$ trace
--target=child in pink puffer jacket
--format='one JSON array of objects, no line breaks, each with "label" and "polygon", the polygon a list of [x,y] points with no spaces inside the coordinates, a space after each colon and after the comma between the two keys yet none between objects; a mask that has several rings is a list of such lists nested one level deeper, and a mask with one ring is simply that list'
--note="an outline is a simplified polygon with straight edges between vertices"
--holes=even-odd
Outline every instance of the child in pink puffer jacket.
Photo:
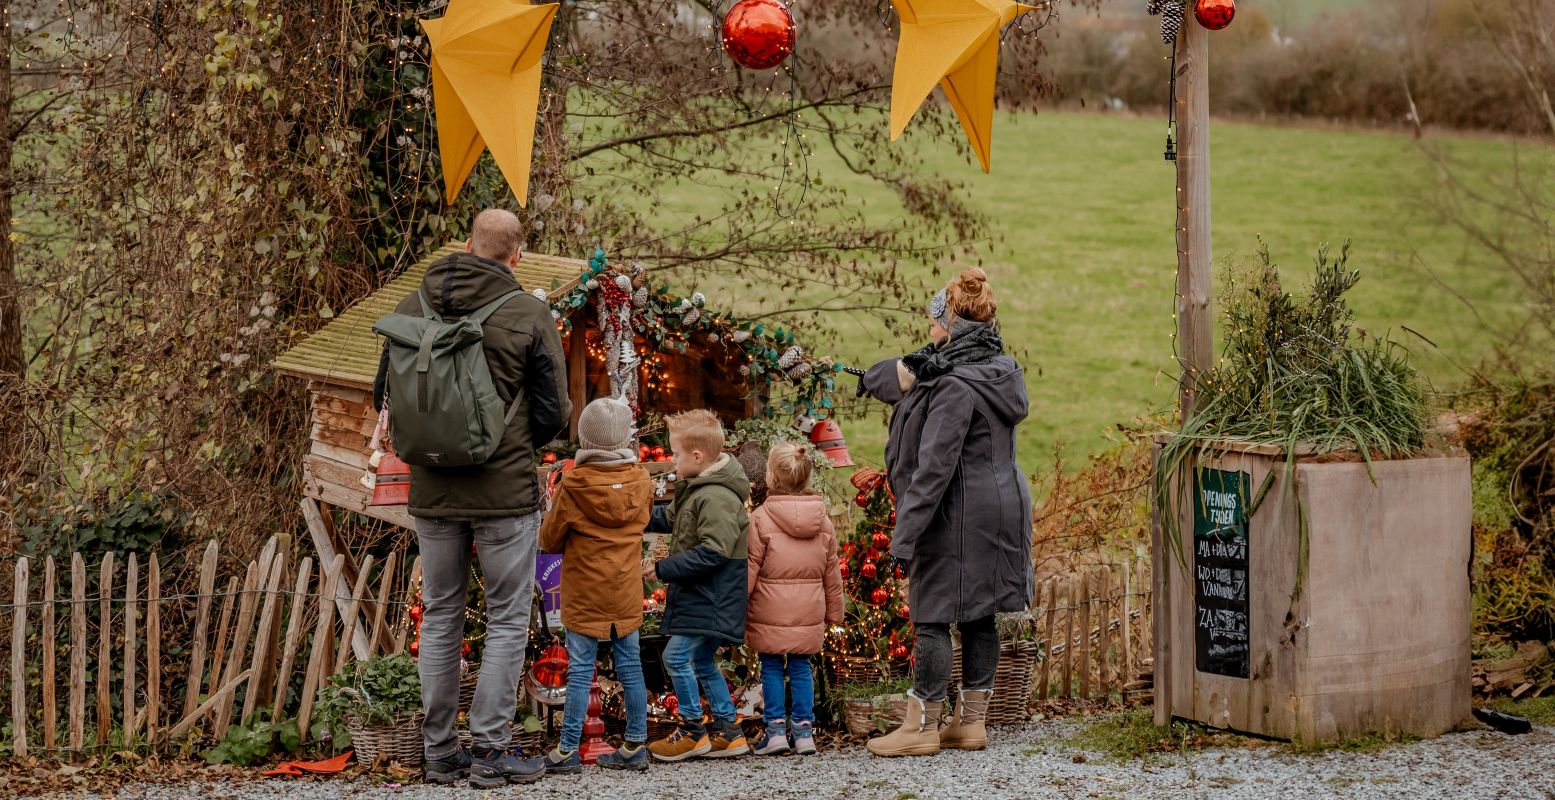
[{"label": "child in pink puffer jacket", "polygon": [[[748,604],[745,642],[760,654],[766,732],[755,748],[758,754],[777,754],[792,748],[800,754],[813,753],[814,685],[810,659],[821,650],[826,627],[843,623],[842,583],[839,570],[836,537],[823,496],[810,492],[811,466],[808,446],[785,443],[775,446],[768,457],[766,479],[770,493],[762,506],[751,514],[748,553]],[[792,744],[787,721],[792,718]]]}]

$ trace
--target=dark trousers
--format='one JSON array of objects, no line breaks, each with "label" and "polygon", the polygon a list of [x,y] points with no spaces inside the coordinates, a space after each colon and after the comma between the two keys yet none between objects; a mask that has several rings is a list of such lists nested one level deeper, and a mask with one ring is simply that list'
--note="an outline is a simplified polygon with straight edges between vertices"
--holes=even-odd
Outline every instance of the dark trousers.
[{"label": "dark trousers", "polygon": [[[946,699],[953,651],[949,623],[917,623],[915,627],[915,658],[913,695],[929,703]],[[960,634],[962,649],[962,690],[991,690],[994,685],[999,655],[999,641],[994,615],[955,623]]]}]

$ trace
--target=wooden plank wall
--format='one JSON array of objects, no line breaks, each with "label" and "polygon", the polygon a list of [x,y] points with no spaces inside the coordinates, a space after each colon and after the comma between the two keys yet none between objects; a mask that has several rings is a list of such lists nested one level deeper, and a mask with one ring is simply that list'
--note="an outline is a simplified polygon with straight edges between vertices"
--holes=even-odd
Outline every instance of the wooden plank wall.
[{"label": "wooden plank wall", "polygon": [[[319,688],[343,660],[330,651],[333,641],[350,642],[351,622],[335,612],[343,558],[316,567],[312,558],[295,559],[290,536],[271,538],[258,558],[223,576],[215,540],[184,568],[191,574],[168,575],[158,554],[106,554],[90,573],[84,554],[72,553],[67,574],[52,559],[19,558],[5,567],[13,588],[0,619],[0,640],[8,643],[10,742],[14,756],[75,759],[109,750],[168,751],[194,729],[217,738],[233,725],[250,722],[261,708],[280,719],[309,717]],[[378,635],[370,639],[370,654],[403,652],[407,642],[407,604],[420,584],[420,562],[400,571],[396,553],[378,570],[365,563],[349,595],[376,601],[366,622]],[[192,594],[171,594],[170,586],[197,586]],[[96,695],[96,714],[88,714],[88,697]],[[188,658],[164,659],[167,652],[187,652]],[[170,617],[188,622],[176,627],[163,624]]]}]

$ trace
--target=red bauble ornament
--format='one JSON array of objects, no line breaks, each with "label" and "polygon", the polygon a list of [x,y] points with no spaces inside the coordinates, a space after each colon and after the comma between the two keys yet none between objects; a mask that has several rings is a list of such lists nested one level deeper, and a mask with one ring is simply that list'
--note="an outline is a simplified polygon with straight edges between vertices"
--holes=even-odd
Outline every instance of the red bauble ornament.
[{"label": "red bauble ornament", "polygon": [[889,513],[889,521],[890,525],[895,526],[896,522],[896,513],[894,510]]},{"label": "red bauble ornament", "polygon": [[658,588],[653,591],[652,596],[653,601],[662,605],[666,600],[666,590],[663,588]]},{"label": "red bauble ornament", "polygon": [[678,714],[678,708],[679,702],[677,696],[667,693],[664,699],[663,705],[666,713],[673,716]]},{"label": "red bauble ornament", "polygon": [[909,650],[905,645],[899,644],[891,649],[890,654],[894,659],[906,659],[909,655]]},{"label": "red bauble ornament", "polygon": [[844,579],[848,579],[850,574],[850,569],[848,564],[844,561],[839,563],[839,567],[840,577]]},{"label": "red bauble ornament", "polygon": [[877,576],[877,568],[874,563],[866,562],[860,567],[860,573],[863,578],[872,579]]},{"label": "red bauble ornament", "polygon": [[543,455],[542,460],[543,464],[554,464],[557,460],[557,455],[553,452],[548,452]]},{"label": "red bauble ornament", "polygon": [[844,553],[851,556],[853,554],[857,552],[857,546],[853,543],[850,542],[843,545],[842,549]]},{"label": "red bauble ornament", "polygon": [[462,657],[467,657],[471,654],[472,650],[471,645],[467,639],[462,645]]},{"label": "red bauble ornament", "polygon": [[894,572],[896,580],[905,580],[907,576],[901,568],[897,567]]},{"label": "red bauble ornament", "polygon": [[788,8],[778,0],[739,0],[725,16],[722,28],[723,48],[738,65],[749,69],[762,70],[775,68],[794,52],[796,44],[796,30],[793,18]]},{"label": "red bauble ornament", "polygon": [[1236,10],[1235,0],[1195,0],[1194,9],[1195,18],[1205,28],[1212,31],[1222,30],[1231,24],[1234,18]]},{"label": "red bauble ornament", "polygon": [[870,499],[868,495],[863,492],[859,492],[855,498],[855,502],[860,508],[869,506]]},{"label": "red bauble ornament", "polygon": [[899,617],[906,618],[910,617],[910,607],[906,604],[904,604],[898,608],[897,612]]},{"label": "red bauble ornament", "polygon": [[883,532],[876,532],[872,538],[872,543],[876,549],[884,550],[890,546],[890,536]]},{"label": "red bauble ornament", "polygon": [[877,606],[882,606],[889,600],[889,593],[883,588],[876,588],[871,596],[873,604]]}]

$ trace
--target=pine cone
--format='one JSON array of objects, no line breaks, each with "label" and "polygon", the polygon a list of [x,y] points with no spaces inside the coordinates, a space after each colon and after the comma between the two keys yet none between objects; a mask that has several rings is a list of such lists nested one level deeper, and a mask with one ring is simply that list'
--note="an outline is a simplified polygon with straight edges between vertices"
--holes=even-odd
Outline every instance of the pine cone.
[{"label": "pine cone", "polygon": [[786,350],[780,357],[778,361],[778,366],[780,369],[787,370],[799,363],[802,357],[802,349],[797,345],[793,345]]}]

